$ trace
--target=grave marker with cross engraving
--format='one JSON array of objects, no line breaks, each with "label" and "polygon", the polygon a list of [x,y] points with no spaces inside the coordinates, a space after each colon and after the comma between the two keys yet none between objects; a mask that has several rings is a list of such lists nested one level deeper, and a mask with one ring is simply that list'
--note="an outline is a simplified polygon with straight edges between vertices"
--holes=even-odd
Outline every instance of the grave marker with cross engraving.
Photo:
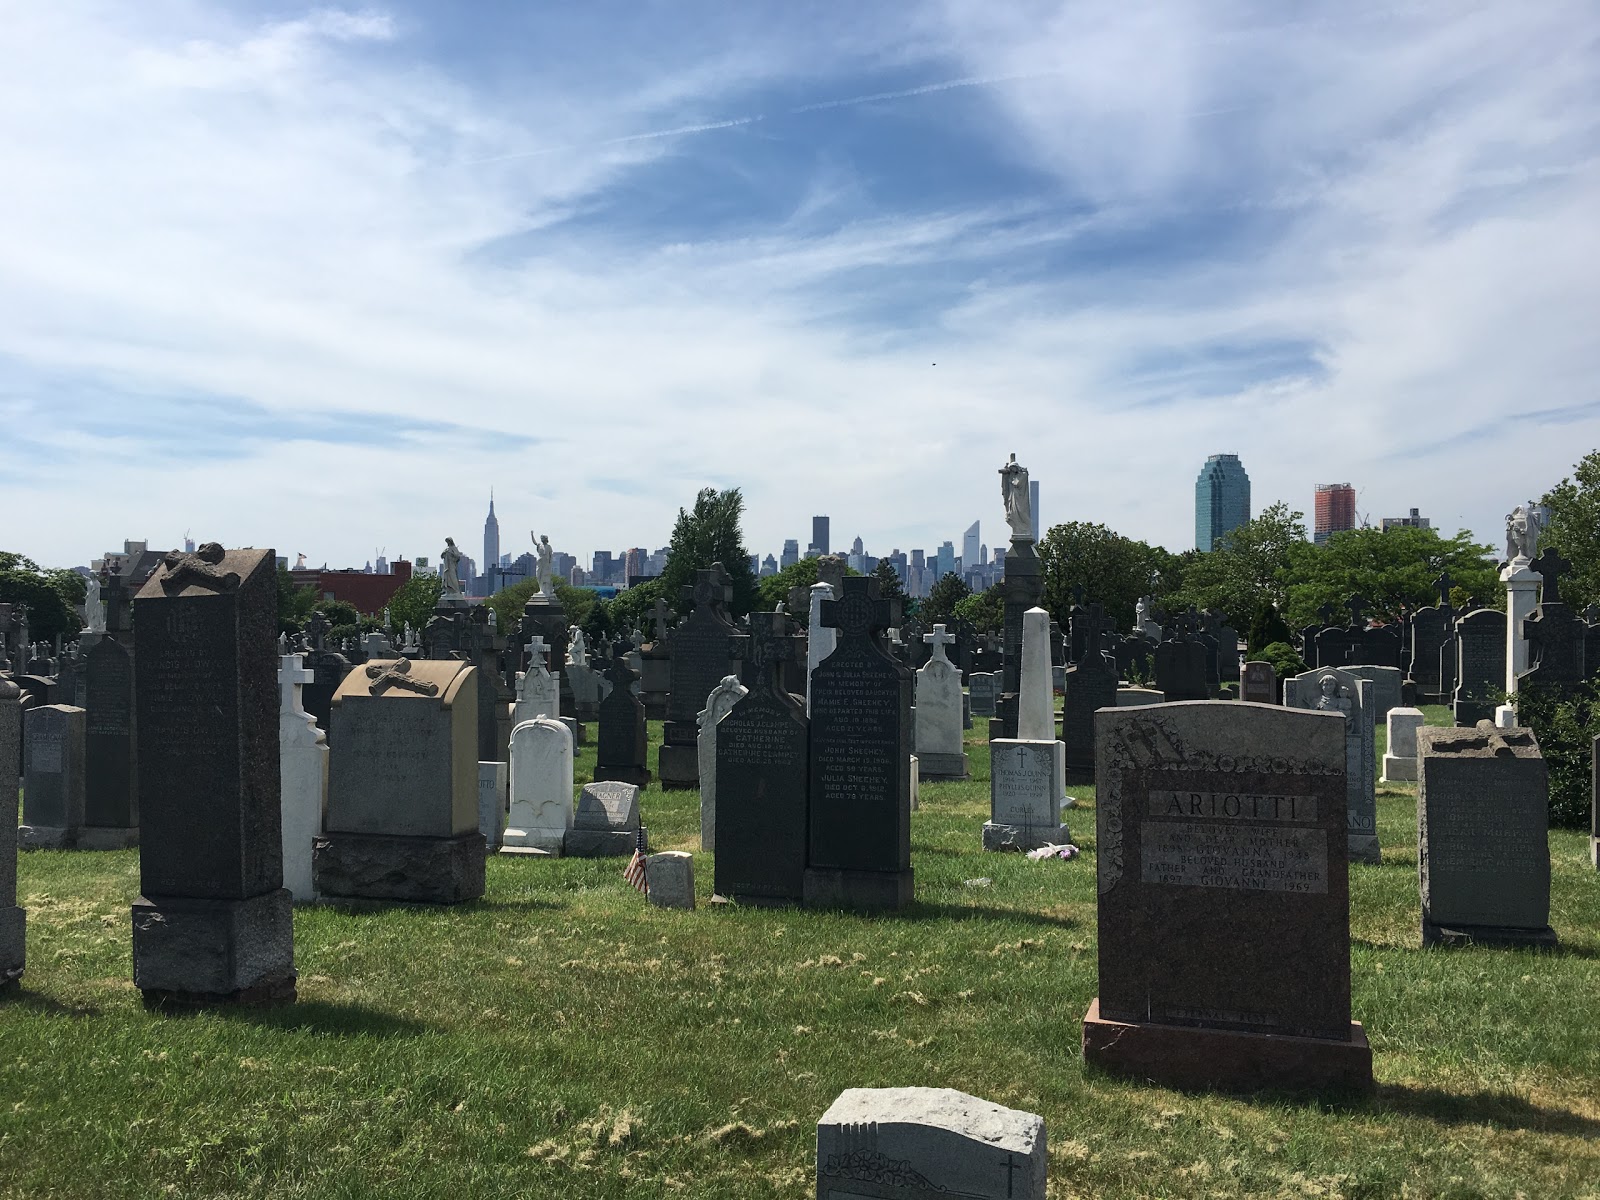
[{"label": "grave marker with cross engraving", "polygon": [[923,635],[923,642],[933,650],[930,659],[917,671],[915,686],[916,713],[914,746],[922,779],[951,780],[968,778],[968,764],[963,745],[963,694],[959,670],[947,657],[945,648],[955,642],[943,623],[935,625],[932,632]]}]

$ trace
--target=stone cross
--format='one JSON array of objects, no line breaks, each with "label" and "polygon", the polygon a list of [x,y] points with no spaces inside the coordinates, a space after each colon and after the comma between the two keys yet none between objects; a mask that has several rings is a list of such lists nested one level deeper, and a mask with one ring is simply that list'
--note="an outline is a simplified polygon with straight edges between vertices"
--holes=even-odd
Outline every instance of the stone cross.
[{"label": "stone cross", "polygon": [[1324,604],[1318,610],[1318,614],[1323,623],[1324,627],[1330,627],[1337,610],[1332,604]]},{"label": "stone cross", "polygon": [[843,595],[839,600],[822,601],[820,622],[823,627],[838,629],[846,637],[871,637],[881,633],[893,625],[897,606],[893,601],[880,598],[876,578],[853,576],[842,581]]},{"label": "stone cross", "polygon": [[549,648],[545,643],[543,636],[535,634],[530,637],[525,648],[528,657],[530,669],[536,666],[545,667]]},{"label": "stone cross", "polygon": [[106,580],[102,590],[105,609],[105,629],[112,634],[129,632],[129,621],[131,598],[126,581],[119,573],[111,573]]},{"label": "stone cross", "polygon": [[1448,571],[1444,571],[1434,582],[1435,586],[1438,590],[1440,607],[1447,609],[1451,607],[1451,593],[1454,583],[1450,576]]},{"label": "stone cross", "polygon": [[372,664],[366,667],[366,674],[373,682],[370,687],[372,693],[381,694],[392,686],[430,696],[437,696],[439,688],[436,683],[411,678],[409,673],[412,665],[409,659],[403,657],[386,667],[380,664]]},{"label": "stone cross", "polygon": [[792,620],[787,614],[779,612],[750,614],[750,631],[747,651],[748,661],[759,673],[760,680],[776,691],[783,691],[781,665],[795,657]]},{"label": "stone cross", "polygon": [[1370,605],[1369,601],[1358,593],[1354,593],[1347,599],[1346,606],[1351,618],[1351,626],[1364,629],[1366,625],[1365,612]]},{"label": "stone cross", "polygon": [[161,587],[169,594],[191,585],[198,585],[215,592],[225,592],[237,590],[241,579],[237,573],[223,570],[218,566],[225,558],[225,552],[219,543],[205,543],[193,554],[176,551],[170,552],[162,559],[165,572],[161,580]]},{"label": "stone cross", "polygon": [[932,659],[948,663],[945,647],[955,643],[956,638],[946,632],[946,625],[937,622],[933,628],[933,632],[923,635],[922,641],[932,646]]},{"label": "stone cross", "polygon": [[1559,577],[1570,570],[1572,564],[1553,548],[1548,547],[1530,565],[1533,570],[1542,576],[1543,582],[1541,604],[1545,605],[1562,603],[1559,593]]},{"label": "stone cross", "polygon": [[305,668],[300,654],[284,653],[280,655],[278,678],[280,686],[280,711],[298,713],[302,712],[301,689],[302,685],[315,682],[315,672]]},{"label": "stone cross", "polygon": [[312,613],[307,625],[307,631],[310,635],[313,649],[318,652],[322,652],[325,648],[325,640],[330,624],[325,614],[319,610]]},{"label": "stone cross", "polygon": [[668,625],[669,611],[665,600],[658,596],[652,610],[652,619],[654,626],[654,639],[658,647],[666,644],[668,637]]}]

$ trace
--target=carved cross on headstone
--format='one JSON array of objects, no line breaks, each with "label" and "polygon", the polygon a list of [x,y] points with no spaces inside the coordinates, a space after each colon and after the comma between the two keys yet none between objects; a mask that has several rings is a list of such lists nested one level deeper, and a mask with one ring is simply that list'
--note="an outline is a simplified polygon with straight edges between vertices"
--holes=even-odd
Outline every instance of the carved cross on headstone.
[{"label": "carved cross on headstone", "polygon": [[876,578],[853,576],[842,581],[841,588],[843,594],[841,599],[821,602],[821,625],[826,628],[836,628],[847,638],[874,637],[893,625],[897,606],[894,601],[881,599]]},{"label": "carved cross on headstone", "polygon": [[1324,604],[1318,610],[1318,615],[1321,619],[1324,627],[1330,627],[1338,610],[1331,604]]},{"label": "carved cross on headstone", "polygon": [[779,612],[749,614],[750,631],[746,648],[747,660],[753,669],[755,679],[775,692],[782,692],[782,665],[795,658],[795,644],[793,638],[793,622],[787,614]]},{"label": "carved cross on headstone", "polygon": [[386,666],[380,662],[366,666],[366,675],[373,681],[369,690],[376,695],[380,695],[391,687],[397,687],[431,697],[438,694],[439,689],[436,683],[412,678],[409,673],[412,665],[409,659],[403,657]]},{"label": "carved cross on headstone", "polygon": [[324,651],[326,635],[330,628],[330,622],[324,613],[320,610],[312,613],[307,625],[307,631],[310,636],[313,649],[319,653]]},{"label": "carved cross on headstone", "polygon": [[1454,583],[1446,569],[1434,582],[1439,596],[1439,607],[1447,609],[1451,608],[1451,593]]},{"label": "carved cross on headstone", "polygon": [[212,542],[204,544],[193,554],[174,551],[167,554],[161,562],[165,570],[160,582],[166,592],[171,593],[192,585],[203,587],[214,592],[236,591],[241,581],[237,573],[223,570],[218,566],[226,557],[226,552],[220,544]]},{"label": "carved cross on headstone", "polygon": [[531,636],[526,644],[525,651],[528,657],[528,669],[532,669],[536,666],[548,669],[548,659],[549,647],[545,644],[543,636],[535,634]]},{"label": "carved cross on headstone", "polygon": [[946,632],[946,626],[942,623],[935,623],[932,633],[923,634],[922,641],[932,647],[931,659],[949,663],[945,647],[955,644],[956,638]]},{"label": "carved cross on headstone", "polygon": [[1365,612],[1371,603],[1359,593],[1354,593],[1346,600],[1346,607],[1350,615],[1352,626],[1363,630],[1366,626]]},{"label": "carved cross on headstone", "polygon": [[1017,1170],[1025,1169],[1023,1164],[1016,1162],[1013,1154],[1008,1152],[1007,1161],[1004,1167],[1007,1173],[1007,1197],[1014,1197],[1014,1175]]},{"label": "carved cross on headstone", "polygon": [[104,604],[106,621],[106,631],[113,634],[129,632],[130,593],[126,581],[119,573],[102,573],[102,599]]},{"label": "carved cross on headstone", "polygon": [[280,686],[280,711],[291,713],[303,712],[300,686],[315,682],[315,672],[304,667],[302,656],[286,651],[280,655],[280,668],[277,676]]},{"label": "carved cross on headstone", "polygon": [[1071,589],[1074,606],[1081,607],[1083,603],[1085,592],[1084,586],[1080,584],[1074,584]]},{"label": "carved cross on headstone", "polygon": [[655,642],[658,647],[664,646],[668,638],[668,629],[669,609],[664,599],[658,596],[652,610],[652,619],[654,627],[654,636]]},{"label": "carved cross on headstone", "polygon": [[1570,570],[1572,563],[1551,547],[1547,547],[1530,565],[1532,569],[1542,576],[1543,582],[1540,604],[1545,605],[1558,604],[1562,603],[1559,593],[1559,578]]},{"label": "carved cross on headstone", "polygon": [[1110,623],[1107,619],[1103,604],[1096,600],[1088,606],[1086,615],[1087,625],[1086,644],[1091,651],[1103,651],[1103,636],[1110,631]]}]

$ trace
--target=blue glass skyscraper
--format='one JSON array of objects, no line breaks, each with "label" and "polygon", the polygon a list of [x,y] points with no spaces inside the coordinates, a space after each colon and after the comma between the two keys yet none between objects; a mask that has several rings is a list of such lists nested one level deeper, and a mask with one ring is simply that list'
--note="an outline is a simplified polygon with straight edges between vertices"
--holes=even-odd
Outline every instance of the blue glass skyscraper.
[{"label": "blue glass skyscraper", "polygon": [[1231,454],[1216,454],[1208,458],[1197,479],[1195,509],[1196,547],[1203,552],[1214,549],[1218,540],[1251,518],[1250,480],[1237,455]]}]

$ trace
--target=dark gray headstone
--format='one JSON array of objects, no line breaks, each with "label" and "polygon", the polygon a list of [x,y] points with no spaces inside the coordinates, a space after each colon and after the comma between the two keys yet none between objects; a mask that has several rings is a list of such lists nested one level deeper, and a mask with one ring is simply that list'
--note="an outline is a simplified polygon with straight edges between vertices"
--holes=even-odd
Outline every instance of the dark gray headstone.
[{"label": "dark gray headstone", "polygon": [[23,823],[27,831],[22,835],[26,844],[38,847],[71,846],[83,824],[86,804],[85,783],[85,711],[74,706],[54,705],[30,709],[25,716],[25,779]]},{"label": "dark gray headstone", "polygon": [[21,689],[9,679],[0,676],[0,992],[14,986],[23,973],[25,962],[25,912],[17,903],[17,808],[18,786],[17,765],[22,739]]},{"label": "dark gray headstone", "polygon": [[731,593],[731,581],[720,563],[707,570],[698,571],[692,588],[685,588],[685,598],[694,605],[688,617],[671,633],[670,688],[666,709],[667,720],[658,762],[662,788],[692,788],[698,785],[698,712],[704,708],[708,697],[726,675],[737,673],[734,666],[736,629],[725,608]]},{"label": "dark gray headstone", "polygon": [[1453,703],[1455,724],[1473,728],[1479,720],[1492,719],[1496,705],[1493,693],[1506,687],[1506,614],[1500,610],[1478,609],[1465,615],[1456,623],[1457,671]]},{"label": "dark gray headstone", "polygon": [[620,650],[607,666],[603,676],[612,683],[611,690],[599,704],[594,779],[599,780],[617,780],[643,787],[649,783],[651,775],[647,765],[647,726],[643,705],[632,689],[637,677]]},{"label": "dark gray headstone", "polygon": [[1162,692],[1169,701],[1200,700],[1209,698],[1206,648],[1200,643],[1185,639],[1169,638],[1157,646],[1155,652],[1155,689]]},{"label": "dark gray headstone", "polygon": [[134,677],[132,654],[120,643],[109,637],[101,639],[88,653],[85,668],[86,743],[86,826],[122,832],[127,845],[137,841],[140,822],[137,761],[135,750]]},{"label": "dark gray headstone", "polygon": [[747,902],[801,902],[804,897],[808,823],[808,722],[803,708],[783,686],[783,666],[794,652],[786,615],[779,613],[752,613],[747,691],[716,726],[717,847],[715,865],[715,891],[722,896]]},{"label": "dark gray headstone", "polygon": [[1095,764],[1095,713],[1098,708],[1117,706],[1118,679],[1115,671],[1108,668],[1104,659],[1098,652],[1088,654],[1076,664],[1066,669],[1061,729],[1065,752],[1067,783],[1093,783]]}]

